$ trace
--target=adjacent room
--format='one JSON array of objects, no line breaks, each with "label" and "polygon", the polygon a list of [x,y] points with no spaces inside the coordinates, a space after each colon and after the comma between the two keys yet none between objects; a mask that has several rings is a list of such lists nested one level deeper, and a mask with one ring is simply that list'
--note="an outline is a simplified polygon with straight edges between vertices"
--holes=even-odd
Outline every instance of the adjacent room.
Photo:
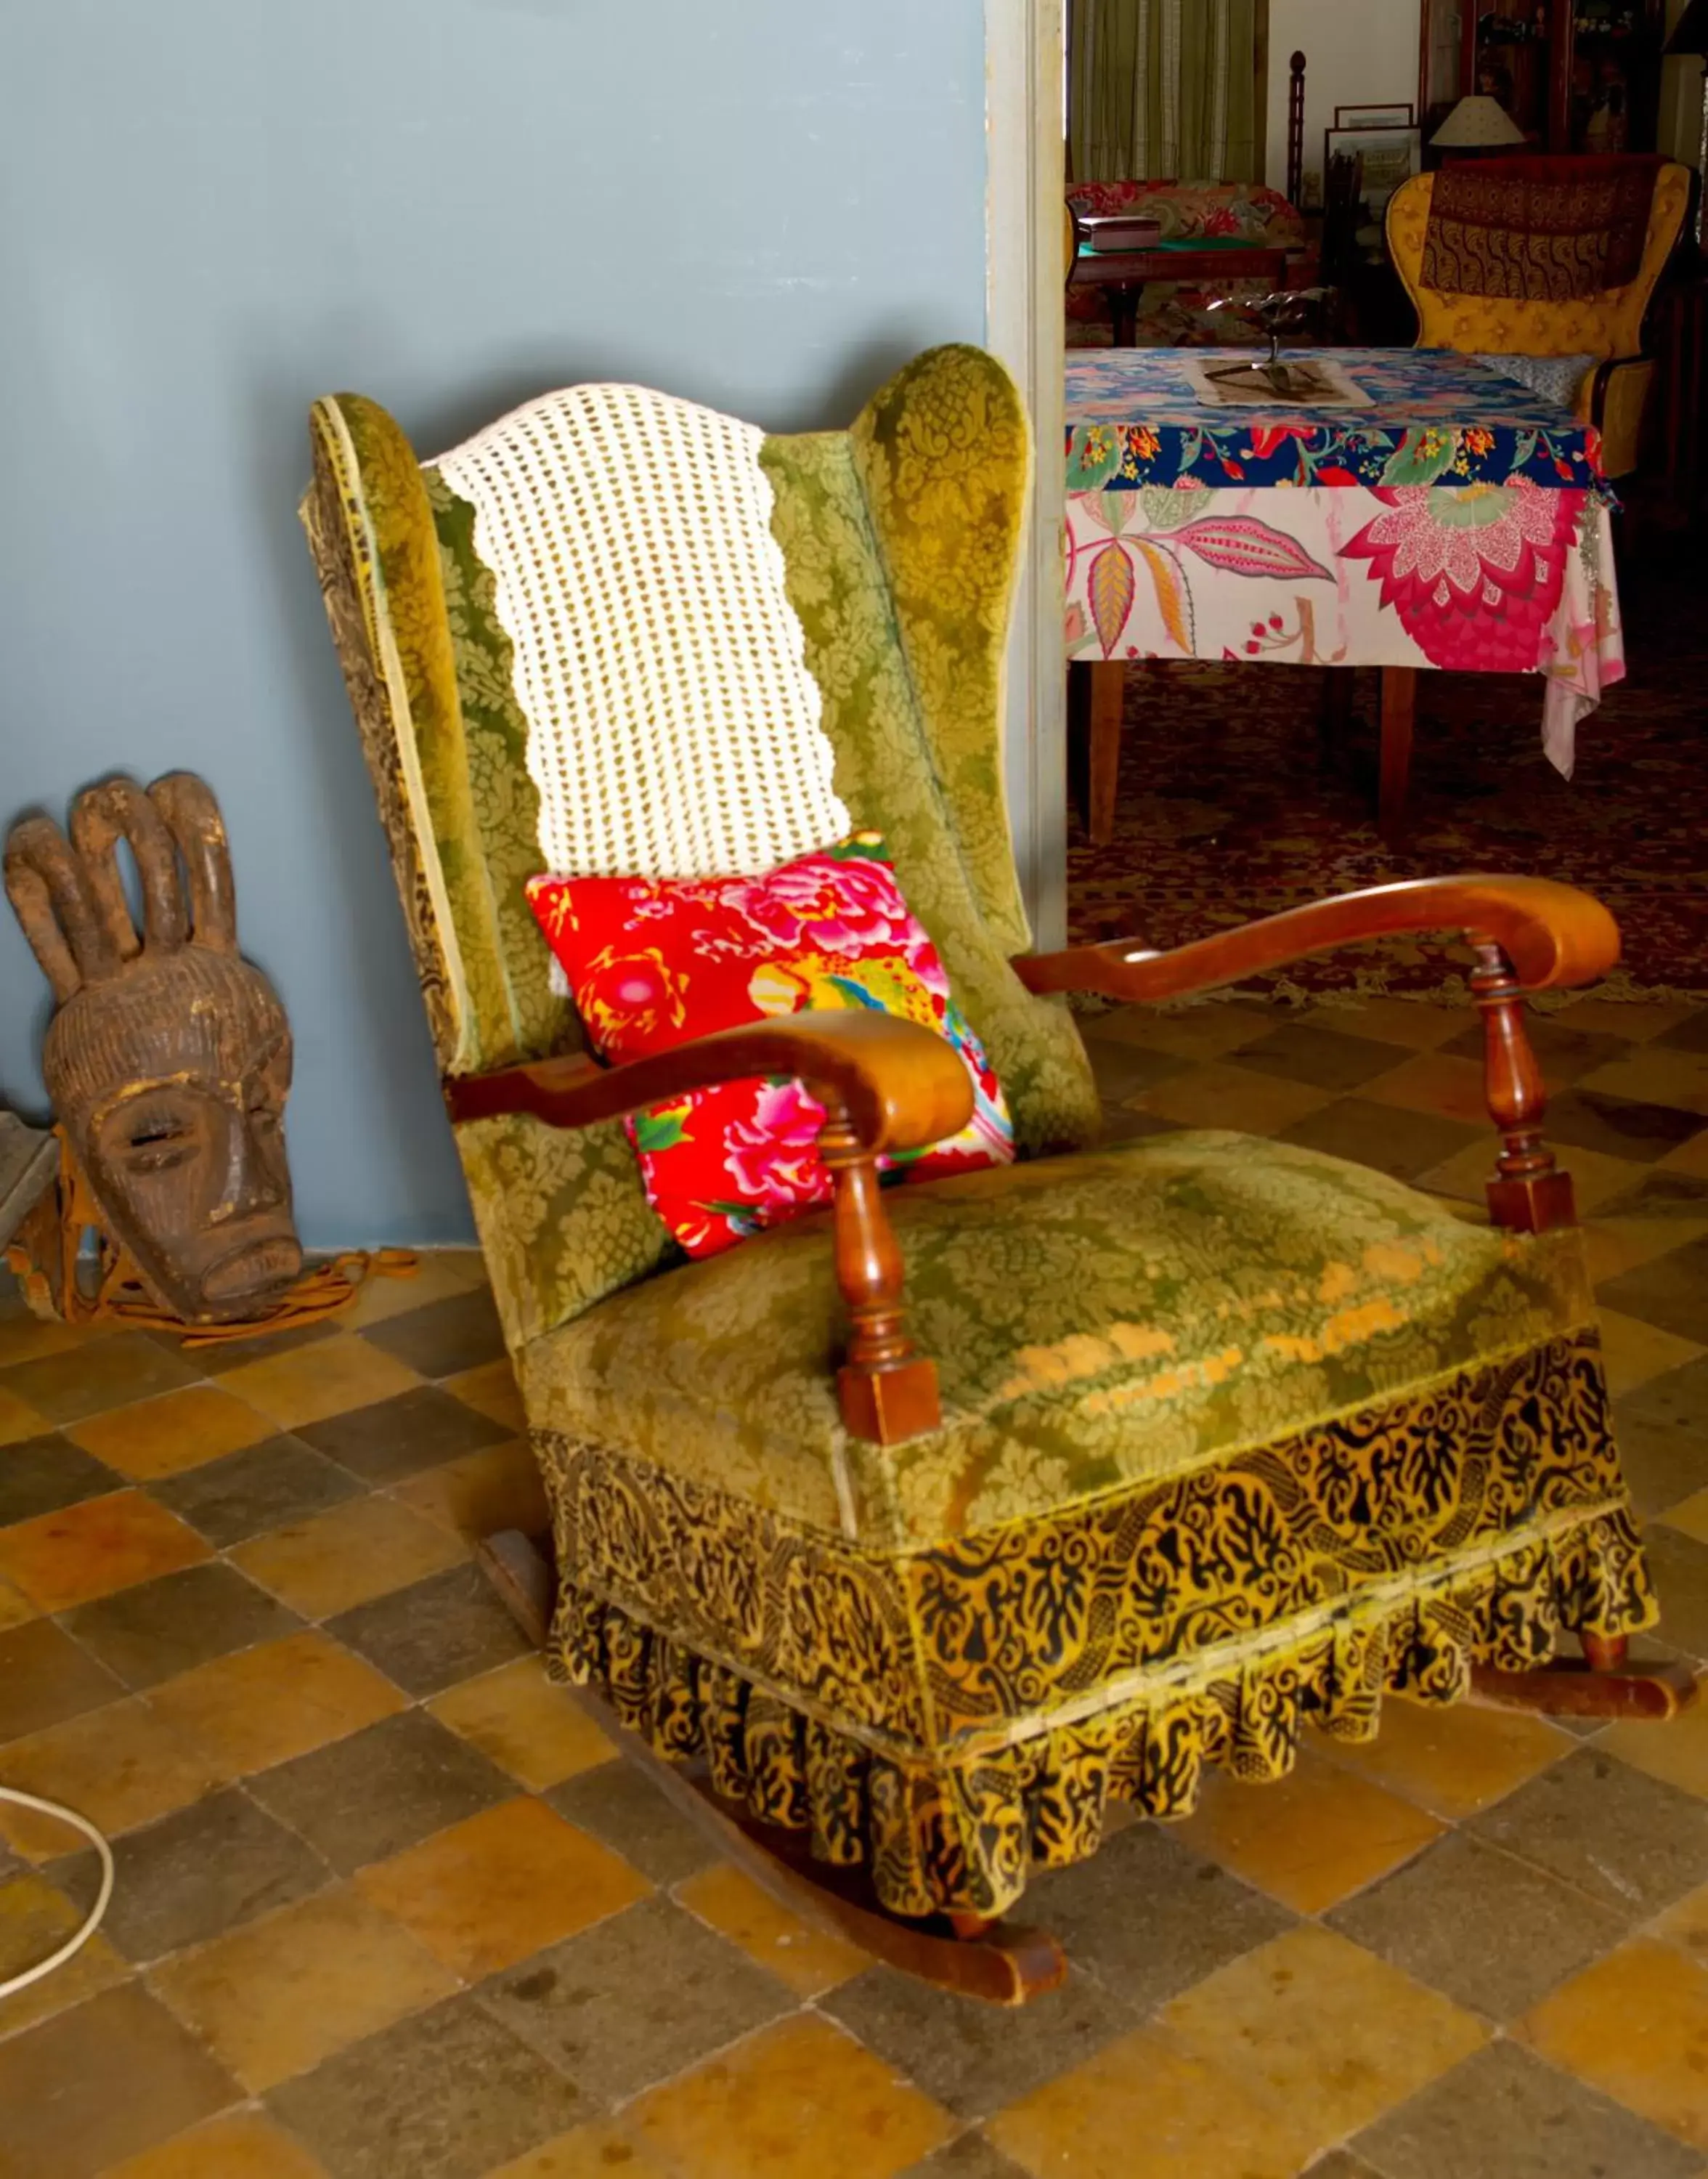
[{"label": "adjacent room", "polygon": [[0,2179],[1703,2179],[1708,2144],[1708,843],[1704,414],[1708,353],[1708,0],[754,0],[596,8],[567,0],[171,0],[149,11],[61,0],[0,11],[8,436],[0,1006]]}]

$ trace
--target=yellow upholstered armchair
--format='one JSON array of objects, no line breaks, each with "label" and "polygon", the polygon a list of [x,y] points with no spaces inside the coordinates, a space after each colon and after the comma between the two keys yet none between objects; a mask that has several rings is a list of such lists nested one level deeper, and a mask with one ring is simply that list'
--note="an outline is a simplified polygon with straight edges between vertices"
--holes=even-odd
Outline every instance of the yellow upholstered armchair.
[{"label": "yellow upholstered armchair", "polygon": [[[1030,454],[1015,391],[989,357],[950,347],[906,367],[847,431],[775,437],[664,395],[596,386],[545,396],[426,464],[373,402],[346,395],[317,403],[307,520],[393,860],[470,1194],[554,1515],[548,1546],[495,1539],[489,1562],[551,1660],[780,1885],[795,1885],[873,1951],[954,1986],[1014,2001],[1060,1973],[1055,1948],[1000,1924],[1034,1868],[1090,1855],[1112,1803],[1183,1814],[1207,1765],[1261,1780],[1288,1769],[1303,1723],[1366,1738],[1390,1694],[1450,1702],[1481,1681],[1506,1700],[1663,1712],[1678,1690],[1621,1662],[1654,1610],[1617,1459],[1569,1183],[1546,1149],[1519,992],[1595,977],[1618,951],[1612,920],[1585,897],[1545,881],[1472,878],[1384,888],[1159,956],[1118,946],[1034,956],[1016,884],[1000,775],[1000,677]],[[1444,926],[1475,933],[1490,1056],[1493,1223],[1470,1223],[1383,1175],[1305,1149],[1207,1131],[1098,1148],[1098,1100],[1065,991],[1161,1001],[1362,936]],[[1019,1161],[879,1192],[876,1158],[952,1134],[970,1109],[966,1072],[932,1029],[878,1013],[807,1011],[613,1068],[591,1057],[523,896],[539,870],[753,873],[862,828],[877,830],[1007,1093]],[[687,1262],[649,1205],[621,1117],[708,1084],[792,1073],[822,1101],[835,1206]],[[1566,1631],[1588,1658],[1548,1663]]]},{"label": "yellow upholstered armchair", "polygon": [[[1420,318],[1419,345],[1481,355],[1570,403],[1578,419],[1601,431],[1605,474],[1616,479],[1633,472],[1639,462],[1644,414],[1656,365],[1643,349],[1643,324],[1657,283],[1677,243],[1689,200],[1690,171],[1678,162],[1634,156],[1499,159],[1459,163],[1406,181],[1390,200],[1386,225],[1390,255]],[[1560,364],[1564,376],[1525,369],[1550,360]]]}]

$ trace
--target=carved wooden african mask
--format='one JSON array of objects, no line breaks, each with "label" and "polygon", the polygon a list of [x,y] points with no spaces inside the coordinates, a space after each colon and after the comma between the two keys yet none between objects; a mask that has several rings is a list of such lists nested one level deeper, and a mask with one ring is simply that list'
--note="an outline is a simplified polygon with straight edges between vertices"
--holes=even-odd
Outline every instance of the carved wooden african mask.
[{"label": "carved wooden african mask", "polygon": [[[127,1251],[155,1301],[187,1323],[246,1319],[272,1302],[301,1271],[282,1124],[293,1051],[285,1015],[266,979],[238,955],[231,863],[218,804],[205,783],[190,773],[172,773],[145,791],[134,780],[115,777],[85,791],[74,804],[68,837],[47,817],[22,819],[8,834],[4,862],[6,892],[58,1003],[44,1044],[43,1073],[54,1107],[110,1238]],[[129,842],[140,881],[144,932],[135,930],[116,858],[120,837]]]}]

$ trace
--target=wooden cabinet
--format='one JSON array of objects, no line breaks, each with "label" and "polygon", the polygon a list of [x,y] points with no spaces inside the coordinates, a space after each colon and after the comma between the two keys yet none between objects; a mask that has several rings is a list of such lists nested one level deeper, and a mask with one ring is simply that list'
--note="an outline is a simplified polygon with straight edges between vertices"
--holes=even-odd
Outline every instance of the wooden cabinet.
[{"label": "wooden cabinet", "polygon": [[1427,139],[1459,96],[1481,91],[1501,102],[1537,149],[1554,153],[1652,150],[1656,148],[1665,25],[1665,0],[1424,0],[1420,102]]}]

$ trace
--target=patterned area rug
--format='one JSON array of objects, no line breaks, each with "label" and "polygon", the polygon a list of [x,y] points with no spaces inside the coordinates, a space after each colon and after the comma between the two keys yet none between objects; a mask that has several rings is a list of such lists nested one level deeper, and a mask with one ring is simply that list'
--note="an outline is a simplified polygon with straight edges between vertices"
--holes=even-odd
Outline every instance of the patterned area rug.
[{"label": "patterned area rug", "polygon": [[[1093,848],[1075,820],[1069,843],[1070,922],[1076,941],[1135,936],[1162,949],[1328,895],[1396,881],[1464,870],[1549,875],[1584,887],[1612,908],[1624,932],[1624,960],[1596,996],[1631,1001],[1708,996],[1708,628],[1701,617],[1704,566],[1700,554],[1623,571],[1631,676],[1579,729],[1577,775],[1568,782],[1547,763],[1540,743],[1542,689],[1534,678],[1421,672],[1409,838],[1390,851],[1374,829],[1377,675],[1358,675],[1356,716],[1338,735],[1324,727],[1324,675],[1318,669],[1180,662],[1129,668],[1116,835],[1109,848]],[[1295,1001],[1373,993],[1460,1003],[1469,952],[1451,943],[1389,941],[1302,963],[1242,988]]]}]

